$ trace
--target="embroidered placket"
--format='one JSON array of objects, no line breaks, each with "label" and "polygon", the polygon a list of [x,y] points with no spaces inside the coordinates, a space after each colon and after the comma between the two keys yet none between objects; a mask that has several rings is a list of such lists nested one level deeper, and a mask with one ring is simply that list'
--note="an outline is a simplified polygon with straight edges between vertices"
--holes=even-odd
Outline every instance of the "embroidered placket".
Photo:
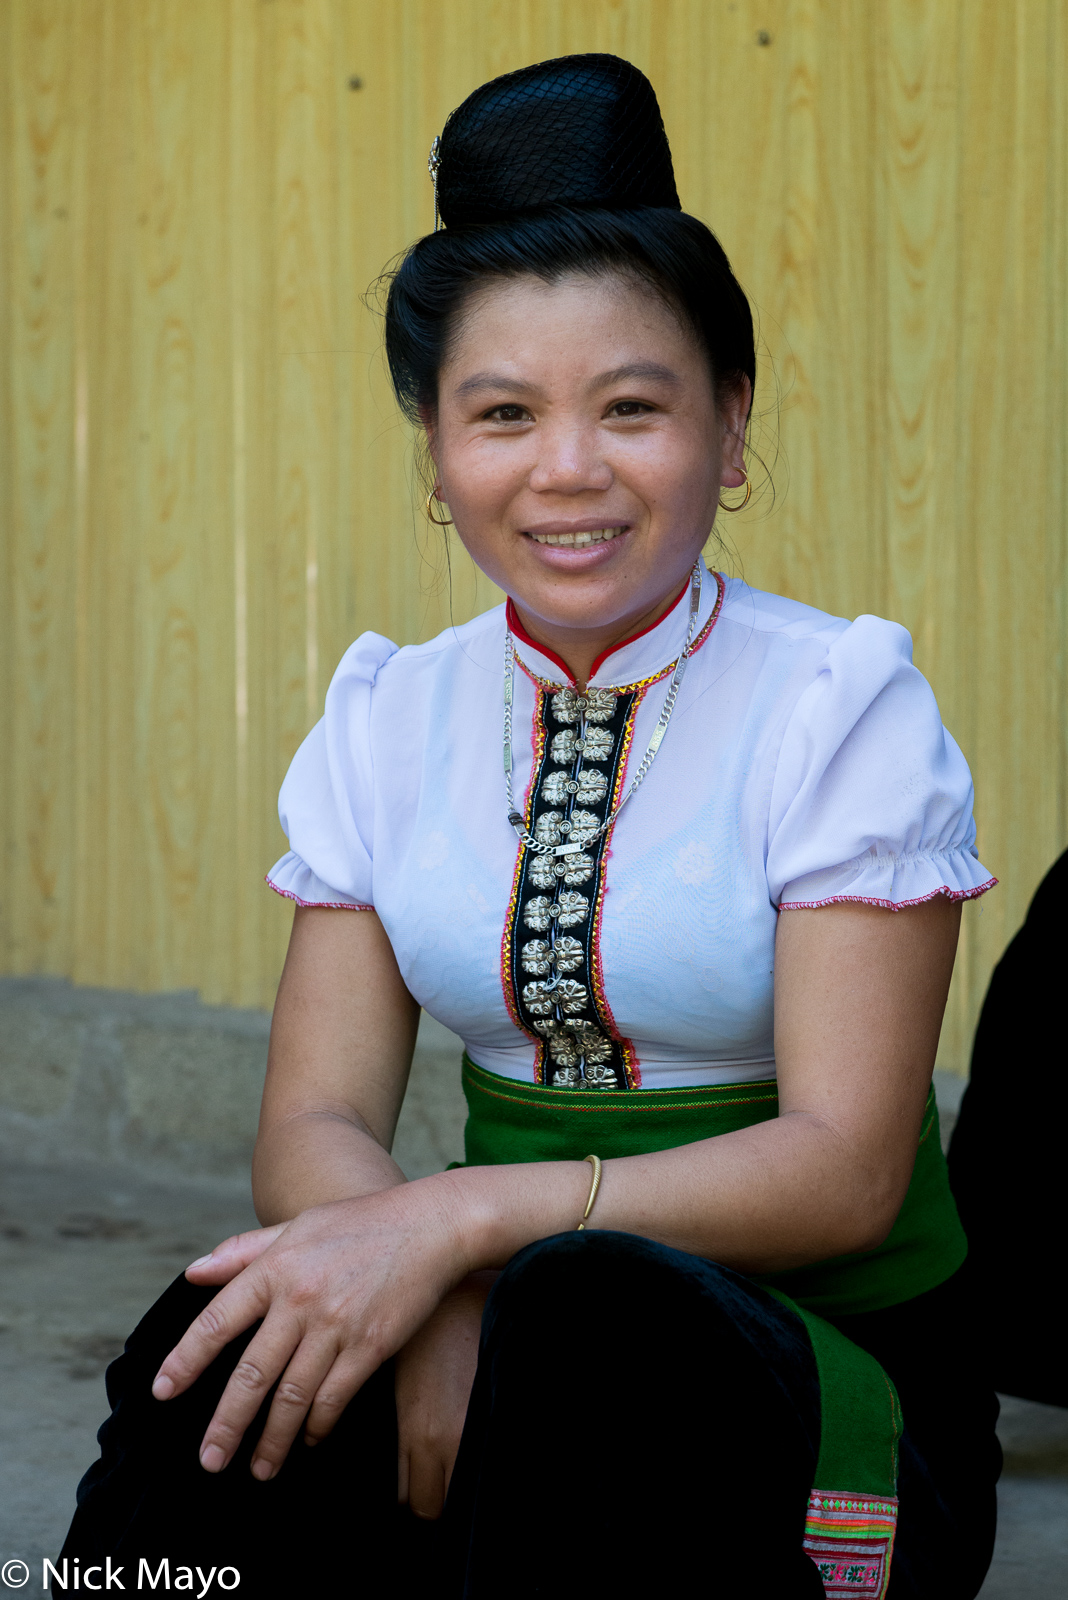
[{"label": "embroidered placket", "polygon": [[521,846],[506,945],[514,1012],[521,1026],[538,1044],[535,1081],[575,1089],[624,1090],[634,1086],[632,1046],[615,1035],[601,997],[596,945],[608,835],[597,833],[621,791],[635,710],[642,697],[641,690],[588,689],[584,695],[569,687],[554,691],[537,687],[535,761],[525,822],[534,839],[551,847],[571,846],[565,855],[538,854]]}]

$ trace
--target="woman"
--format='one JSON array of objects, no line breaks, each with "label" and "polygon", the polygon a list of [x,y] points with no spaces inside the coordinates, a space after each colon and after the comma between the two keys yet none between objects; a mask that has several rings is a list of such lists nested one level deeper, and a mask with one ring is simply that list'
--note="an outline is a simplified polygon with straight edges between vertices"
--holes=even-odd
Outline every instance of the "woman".
[{"label": "woman", "polygon": [[[269,880],[298,905],[276,1009],[253,1184],[262,1227],[193,1264],[144,1320],[109,1377],[114,1408],[67,1544],[68,1556],[231,1563],[253,1594],[290,1594],[307,1577],[324,1591],[494,1596],[679,1593],[701,1571],[716,1594],[974,1596],[991,1553],[996,1462],[992,1399],[969,1373],[957,1275],[966,1250],[945,1177],[929,1083],[963,901],[993,884],[975,855],[970,779],[898,626],[867,616],[849,624],[708,572],[700,558],[724,489],[749,496],[744,449],[755,370],[751,314],[720,247],[704,226],[681,212],[658,105],[643,75],[615,57],[583,55],[522,70],[483,87],[451,116],[430,160],[443,228],[411,248],[390,286],[386,345],[399,402],[424,431],[435,475],[427,506],[509,596],[508,604],[415,649],[366,634],[348,652],[281,792],[290,849]],[[464,1037],[468,1124],[464,1167],[408,1184],[389,1155],[421,1006]],[[933,1356],[961,1364],[933,1381]]]}]

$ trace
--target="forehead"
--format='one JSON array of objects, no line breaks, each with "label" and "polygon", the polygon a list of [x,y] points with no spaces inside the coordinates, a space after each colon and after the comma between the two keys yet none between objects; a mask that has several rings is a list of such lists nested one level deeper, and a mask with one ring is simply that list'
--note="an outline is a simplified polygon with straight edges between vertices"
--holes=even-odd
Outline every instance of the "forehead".
[{"label": "forehead", "polygon": [[529,368],[582,368],[594,362],[599,370],[641,360],[675,366],[682,377],[702,373],[704,364],[694,335],[652,287],[614,272],[596,276],[576,275],[547,280],[534,275],[488,281],[469,294],[452,330],[442,370],[442,380],[460,382],[469,367],[506,363]]}]

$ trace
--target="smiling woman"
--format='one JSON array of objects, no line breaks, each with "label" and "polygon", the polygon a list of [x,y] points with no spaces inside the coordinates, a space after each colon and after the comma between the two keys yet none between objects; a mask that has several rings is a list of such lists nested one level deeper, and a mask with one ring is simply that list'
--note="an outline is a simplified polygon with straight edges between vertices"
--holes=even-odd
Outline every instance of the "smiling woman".
[{"label": "smiling woman", "polygon": [[[752,318],[720,245],[679,203],[653,89],[627,62],[593,55],[540,64],[484,86],[451,116],[431,159],[443,229],[413,245],[391,283],[386,344],[399,402],[426,437],[439,501],[507,604],[418,648],[366,634],[349,649],[283,787],[280,809],[291,847],[269,880],[298,906],[275,1017],[253,1182],[262,1230],[220,1244],[153,1306],[108,1377],[113,1407],[64,1552],[83,1561],[171,1555],[176,1525],[197,1528],[203,1559],[236,1564],[254,1595],[286,1595],[312,1547],[325,1591],[479,1597],[677,1594],[699,1581],[708,1594],[863,1595],[972,1600],[990,1557],[997,1458],[992,1398],[966,1360],[930,1379],[931,1348],[972,1349],[959,1271],[966,1247],[947,1184],[929,1084],[963,901],[992,886],[976,855],[969,774],[897,625],[867,616],[851,624],[707,571],[701,557],[724,488],[745,485],[745,436],[754,376]],[[465,1039],[466,1164],[410,1183],[389,1156],[421,1006]]]},{"label": "smiling woman", "polygon": [[425,416],[439,487],[476,562],[512,598],[527,634],[565,658],[577,680],[586,682],[592,661],[623,638],[656,622],[683,588],[714,522],[720,485],[744,482],[742,449],[752,384],[744,376],[717,407],[708,358],[686,322],[637,278],[603,273],[546,280],[533,275],[495,282],[479,291],[452,340],[440,376],[437,406]]}]

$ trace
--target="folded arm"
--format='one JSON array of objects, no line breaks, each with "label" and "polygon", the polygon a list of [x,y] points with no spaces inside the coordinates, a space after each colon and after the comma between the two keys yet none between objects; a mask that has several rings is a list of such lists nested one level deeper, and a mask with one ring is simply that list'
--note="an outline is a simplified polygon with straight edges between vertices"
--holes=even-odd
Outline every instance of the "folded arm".
[{"label": "folded arm", "polygon": [[[417,1014],[374,913],[299,912],[277,1010],[256,1166],[256,1207],[269,1228],[223,1244],[191,1277],[225,1286],[163,1365],[155,1392],[162,1398],[185,1390],[224,1345],[257,1318],[264,1318],[205,1435],[205,1466],[225,1466],[271,1385],[282,1377],[252,1468],[258,1476],[273,1476],[301,1426],[312,1440],[327,1434],[356,1389],[384,1359],[405,1347],[450,1292],[477,1270],[502,1266],[526,1243],[575,1227],[586,1200],[590,1167],[577,1161],[463,1169],[407,1183],[388,1153],[412,1056]],[[607,1161],[592,1226],[637,1233],[752,1273],[780,1269],[878,1245],[892,1226],[909,1184],[956,944],[960,909],[941,898],[897,913],[857,904],[787,912],[780,918],[776,952],[775,1023],[781,1115],[771,1122],[663,1152]]]}]

